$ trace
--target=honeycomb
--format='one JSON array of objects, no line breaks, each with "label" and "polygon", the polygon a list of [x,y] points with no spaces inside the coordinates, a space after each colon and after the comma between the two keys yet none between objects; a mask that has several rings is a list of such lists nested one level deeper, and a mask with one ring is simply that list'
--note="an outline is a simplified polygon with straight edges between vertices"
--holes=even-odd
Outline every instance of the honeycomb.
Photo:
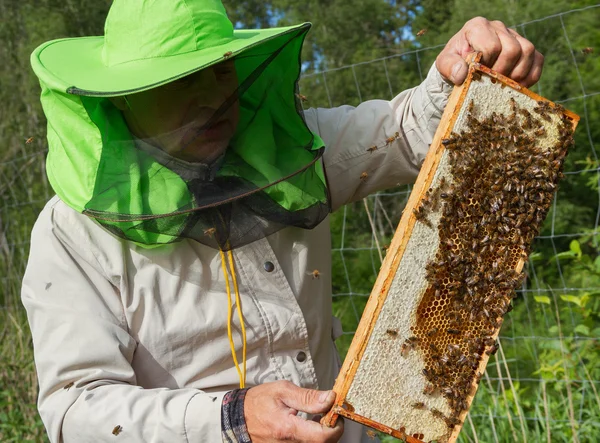
[{"label": "honeycomb", "polygon": [[451,131],[441,142],[444,148],[430,183],[411,213],[416,220],[381,309],[364,346],[361,358],[350,363],[356,367],[344,399],[349,418],[360,417],[362,422],[412,442],[429,441],[446,442],[457,436],[490,354],[497,349],[496,339],[504,315],[511,310],[516,288],[522,283],[524,276],[520,271],[550,207],[568,149],[573,143],[574,122],[560,106],[522,94],[480,71],[475,71]]}]

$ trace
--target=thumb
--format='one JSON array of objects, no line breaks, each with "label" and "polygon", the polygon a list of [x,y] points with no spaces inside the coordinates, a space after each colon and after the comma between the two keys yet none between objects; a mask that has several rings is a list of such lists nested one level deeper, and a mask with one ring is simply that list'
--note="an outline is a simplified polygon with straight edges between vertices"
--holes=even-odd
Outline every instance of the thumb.
[{"label": "thumb", "polygon": [[442,51],[436,59],[436,66],[441,75],[447,80],[458,86],[463,83],[467,76],[468,70],[468,66],[465,60],[458,53],[447,51]]},{"label": "thumb", "polygon": [[313,414],[317,414],[324,413],[330,410],[335,401],[336,395],[334,391],[323,391],[301,388],[292,384],[291,384],[282,392],[281,401],[287,406],[296,410]]}]

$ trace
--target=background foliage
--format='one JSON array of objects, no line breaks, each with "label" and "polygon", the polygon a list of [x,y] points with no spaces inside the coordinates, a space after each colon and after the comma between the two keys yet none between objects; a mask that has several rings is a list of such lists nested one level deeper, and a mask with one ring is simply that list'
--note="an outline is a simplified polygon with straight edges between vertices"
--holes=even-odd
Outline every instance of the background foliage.
[{"label": "background foliage", "polygon": [[[587,8],[595,4],[587,1],[495,0],[480,2],[465,0],[304,0],[226,0],[224,4],[237,27],[276,26],[311,20],[314,26],[304,46],[304,76],[300,87],[310,106],[355,105],[367,99],[388,98],[419,83],[445,42],[469,19],[478,15],[501,20],[533,41],[546,58],[544,75],[534,90],[583,116],[576,137],[576,149],[567,157],[566,176],[528,265],[529,276],[502,330],[502,348],[490,364],[461,437],[462,441],[502,442],[509,441],[599,441],[600,381],[600,292],[598,154],[600,146],[600,8]],[[39,103],[39,86],[29,67],[29,54],[39,44],[52,38],[101,34],[109,0],[0,0],[0,270],[0,442],[45,441],[44,429],[35,410],[36,386],[29,329],[19,299],[20,280],[26,263],[30,229],[40,209],[52,194],[44,176],[45,122]],[[345,353],[379,268],[381,257],[398,221],[411,188],[397,188],[345,207],[332,216],[333,242],[333,289],[335,314],[341,318],[347,333],[338,341],[341,353]],[[581,52],[586,46],[594,49],[590,55]],[[422,37],[414,37],[420,29],[428,29]],[[373,221],[366,217],[365,204]]]}]

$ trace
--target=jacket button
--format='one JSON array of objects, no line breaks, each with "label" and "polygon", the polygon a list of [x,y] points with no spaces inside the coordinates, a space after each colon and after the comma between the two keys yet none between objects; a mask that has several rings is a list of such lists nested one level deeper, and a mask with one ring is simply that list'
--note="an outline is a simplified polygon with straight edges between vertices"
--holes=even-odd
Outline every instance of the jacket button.
[{"label": "jacket button", "polygon": [[274,269],[274,264],[270,261],[266,261],[263,265],[266,272],[272,272]]},{"label": "jacket button", "polygon": [[307,357],[305,352],[304,351],[300,351],[296,356],[296,360],[301,363],[305,361]]}]

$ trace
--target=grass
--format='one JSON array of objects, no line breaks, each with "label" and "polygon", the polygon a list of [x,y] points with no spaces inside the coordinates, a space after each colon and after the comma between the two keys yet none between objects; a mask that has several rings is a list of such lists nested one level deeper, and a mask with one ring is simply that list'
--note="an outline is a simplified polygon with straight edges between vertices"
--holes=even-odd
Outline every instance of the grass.
[{"label": "grass", "polygon": [[0,309],[0,388],[0,441],[4,443],[11,442],[42,442],[47,441],[45,430],[36,409],[37,389],[37,380],[34,367],[31,337],[24,310],[16,305]]}]

